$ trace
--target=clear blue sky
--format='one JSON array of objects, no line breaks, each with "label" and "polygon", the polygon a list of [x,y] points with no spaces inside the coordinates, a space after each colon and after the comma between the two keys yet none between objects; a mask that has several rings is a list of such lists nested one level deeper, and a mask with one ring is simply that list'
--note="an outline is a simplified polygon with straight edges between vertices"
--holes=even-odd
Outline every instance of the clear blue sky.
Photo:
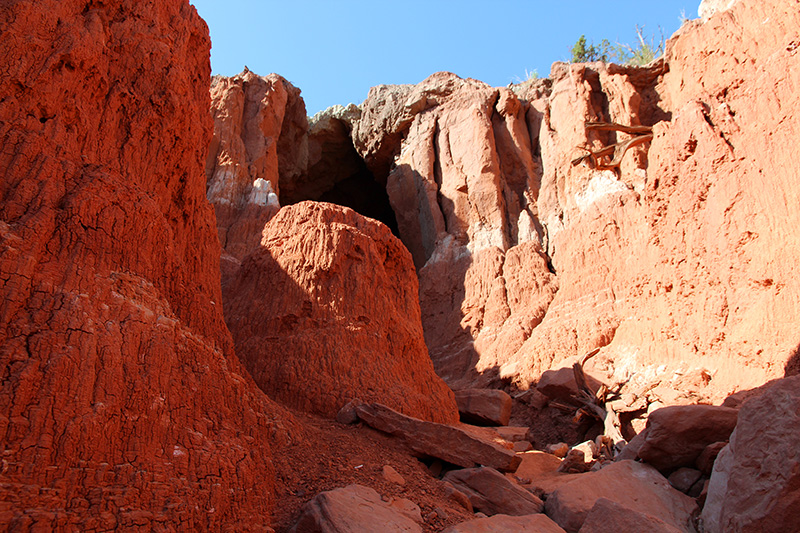
[{"label": "clear blue sky", "polygon": [[446,70],[500,87],[525,78],[526,72],[536,70],[540,76],[548,76],[552,62],[569,59],[571,46],[584,33],[588,41],[635,42],[635,25],[645,25],[645,34],[657,34],[660,26],[667,38],[679,28],[681,14],[696,19],[699,0],[573,0],[549,1],[495,0],[491,1],[455,0],[213,0],[191,0],[208,24],[212,41],[211,64],[214,74],[235,75],[246,65],[257,74],[279,73],[302,90],[309,116],[334,104],[361,103],[372,85],[417,83],[436,71]]}]

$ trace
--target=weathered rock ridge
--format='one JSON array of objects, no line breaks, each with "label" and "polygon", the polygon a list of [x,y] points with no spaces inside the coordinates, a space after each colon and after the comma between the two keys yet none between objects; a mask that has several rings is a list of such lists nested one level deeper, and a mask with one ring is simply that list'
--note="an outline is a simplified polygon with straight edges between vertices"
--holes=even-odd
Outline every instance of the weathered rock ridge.
[{"label": "weathered rock ridge", "polygon": [[236,352],[263,390],[286,405],[332,418],[349,401],[357,399],[385,404],[410,416],[436,422],[453,423],[459,420],[454,394],[435,373],[423,339],[416,278],[410,254],[386,226],[346,208],[326,203],[302,202],[282,209],[264,228],[261,247],[246,258],[225,292],[225,315],[236,344]]},{"label": "weathered rock ridge", "polygon": [[223,321],[219,273],[219,249],[212,210],[205,198],[203,164],[212,126],[208,113],[209,43],[207,27],[186,1],[140,2],[35,1],[21,0],[0,5],[0,224],[0,447],[2,451],[0,523],[13,530],[203,529],[262,529],[268,526],[275,485],[269,445],[281,431],[270,413],[275,409],[234,356],[232,339]]}]

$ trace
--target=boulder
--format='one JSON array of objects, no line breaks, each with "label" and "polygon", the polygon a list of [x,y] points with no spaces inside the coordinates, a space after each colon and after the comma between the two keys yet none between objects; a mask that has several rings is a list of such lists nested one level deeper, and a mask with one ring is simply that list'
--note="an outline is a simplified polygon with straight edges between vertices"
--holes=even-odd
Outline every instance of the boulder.
[{"label": "boulder", "polygon": [[688,495],[692,488],[700,479],[702,475],[700,471],[693,468],[681,467],[673,472],[668,478],[669,483],[676,489]]},{"label": "boulder", "polygon": [[418,303],[416,278],[408,251],[386,226],[344,207],[323,203],[305,202],[285,207],[265,226],[261,247],[246,258],[225,292],[225,316],[236,344],[236,352],[258,384],[272,398],[294,408],[332,418],[351,399],[380,402],[410,416],[438,422],[457,422],[458,416],[453,393],[435,373],[423,339]]},{"label": "boulder", "polygon": [[586,472],[591,468],[592,462],[591,456],[586,457],[585,452],[580,449],[574,448],[569,450],[567,454],[558,468],[558,472],[567,473],[581,473]]},{"label": "boulder", "polygon": [[358,405],[355,410],[360,420],[374,428],[401,438],[412,451],[422,457],[434,457],[462,467],[473,467],[479,465],[485,465],[499,470],[512,472],[516,470],[522,460],[515,453],[490,441],[481,439],[473,434],[452,426],[429,422],[406,416],[385,406],[375,403]]},{"label": "boulder", "polygon": [[540,513],[543,507],[542,501],[527,490],[512,482],[505,476],[493,468],[482,467],[449,471],[443,479],[468,496],[475,510],[482,512],[488,516],[499,514],[518,516]]},{"label": "boulder", "polygon": [[671,406],[658,409],[648,416],[646,435],[638,453],[639,458],[661,471],[668,471],[682,466],[693,467],[695,462],[708,445],[727,440],[736,425],[738,410],[724,407],[707,405],[690,405],[686,406]]},{"label": "boulder", "polygon": [[270,449],[287,439],[294,423],[257,388],[237,358],[221,312],[220,253],[212,206],[206,201],[205,156],[211,138],[209,40],[207,26],[186,0],[87,2],[83,0],[17,0],[0,6],[0,325],[0,358],[4,379],[0,392],[0,502],[0,529],[56,531],[139,530],[216,530],[267,529],[275,500],[275,481]]},{"label": "boulder", "polygon": [[648,430],[646,426],[645,429],[632,438],[622,450],[615,458],[616,461],[627,460],[635,460],[639,458],[639,452],[646,439]]},{"label": "boulder", "polygon": [[562,462],[559,458],[549,453],[534,450],[519,454],[518,456],[521,457],[521,462],[515,474],[525,478],[533,479],[542,475],[549,475],[555,473]]},{"label": "boulder", "polygon": [[[573,368],[570,366],[552,370],[545,371],[540,377],[536,386],[537,390],[549,398],[564,401],[574,401],[574,398],[579,397],[579,390],[575,378]],[[602,385],[598,380],[587,374],[587,384],[592,390],[596,391]]]},{"label": "boulder", "polygon": [[651,466],[626,460],[612,463],[600,470],[580,475],[559,487],[548,496],[545,505],[545,513],[569,533],[575,533],[579,531],[589,513],[599,499],[604,498],[661,520],[681,531],[692,533],[691,516],[696,506],[693,499],[672,488],[664,477]]},{"label": "boulder", "polygon": [[289,533],[324,533],[328,532],[355,533],[372,530],[380,523],[380,530],[395,533],[409,533],[422,532],[420,525],[406,513],[384,502],[376,491],[368,487],[355,484],[346,487],[320,493],[304,506],[300,517]]},{"label": "boulder", "polygon": [[712,533],[735,531],[747,532],[768,531],[797,531],[800,512],[800,449],[796,440],[800,432],[800,376],[792,376],[775,382],[760,395],[745,402],[740,409],[738,423],[727,446],[720,452],[715,462],[702,515],[705,532]]},{"label": "boulder", "polygon": [[489,517],[472,520],[455,525],[445,529],[442,533],[564,533],[564,530],[546,516],[542,514],[536,514],[524,516],[511,516],[499,514]]},{"label": "boulder", "polygon": [[606,533],[610,532],[619,533],[679,533],[683,531],[655,517],[638,512],[626,506],[605,498],[599,498],[588,514],[578,533]]},{"label": "boulder", "polygon": [[696,468],[705,476],[710,476],[716,459],[721,450],[727,445],[727,441],[725,442],[716,442],[708,445],[698,457],[695,463]]},{"label": "boulder", "polygon": [[508,394],[501,390],[489,389],[466,389],[455,391],[455,396],[461,420],[467,423],[484,425],[507,426],[511,417],[512,399]]}]

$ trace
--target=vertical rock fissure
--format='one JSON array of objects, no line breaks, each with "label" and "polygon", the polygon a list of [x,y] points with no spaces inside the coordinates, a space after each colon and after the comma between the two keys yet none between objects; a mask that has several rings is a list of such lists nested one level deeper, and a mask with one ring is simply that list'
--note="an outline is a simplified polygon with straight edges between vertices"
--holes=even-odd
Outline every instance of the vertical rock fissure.
[{"label": "vertical rock fissure", "polygon": [[444,198],[441,191],[443,180],[443,174],[440,156],[440,148],[439,143],[441,130],[437,119],[434,123],[433,146],[434,161],[433,162],[433,175],[436,186],[437,186],[436,197],[438,208],[441,214],[444,226],[444,232],[449,233],[448,226],[448,220],[445,214],[444,203]]}]

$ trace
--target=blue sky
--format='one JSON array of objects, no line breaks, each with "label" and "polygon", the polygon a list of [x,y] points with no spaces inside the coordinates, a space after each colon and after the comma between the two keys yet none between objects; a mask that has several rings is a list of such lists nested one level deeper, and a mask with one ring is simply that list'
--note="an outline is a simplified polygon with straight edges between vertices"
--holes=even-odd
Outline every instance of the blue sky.
[{"label": "blue sky", "polygon": [[699,0],[591,0],[534,1],[510,0],[477,1],[467,0],[405,0],[390,2],[382,0],[191,0],[208,24],[212,41],[211,67],[215,74],[234,75],[245,67],[259,74],[279,73],[301,89],[309,115],[335,104],[361,103],[372,85],[385,84],[417,83],[436,71],[446,70],[500,87],[525,78],[526,72],[537,71],[540,76],[548,76],[552,62],[569,59],[571,46],[584,33],[588,41],[635,42],[635,25],[644,26],[644,34],[658,34],[660,26],[667,38],[680,27],[682,15],[696,19]]}]

